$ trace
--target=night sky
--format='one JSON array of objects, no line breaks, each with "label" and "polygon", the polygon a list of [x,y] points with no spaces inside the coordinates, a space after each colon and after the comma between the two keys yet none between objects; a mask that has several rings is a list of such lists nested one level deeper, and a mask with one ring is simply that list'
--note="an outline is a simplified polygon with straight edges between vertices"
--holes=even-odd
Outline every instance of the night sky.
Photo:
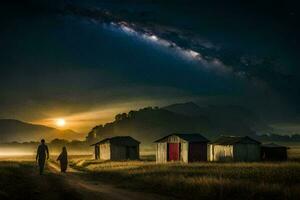
[{"label": "night sky", "polygon": [[[162,106],[174,103],[193,101],[201,105],[240,105],[255,111],[268,123],[297,123],[300,119],[300,110],[299,103],[300,97],[299,52],[299,26],[297,22],[299,11],[296,1],[250,1],[246,3],[242,1],[131,1],[111,1],[91,0],[83,1],[25,1],[3,0],[0,7],[0,118],[12,118],[41,124],[52,125],[51,120],[64,117],[69,123],[69,128],[79,131],[86,131],[97,124],[111,121],[116,113],[147,106]],[[70,12],[65,6],[71,4],[81,9],[86,8],[92,9],[103,6],[117,10],[130,10],[130,13],[145,11],[148,18],[136,26],[156,24],[149,36],[142,31],[129,29],[114,23],[103,23],[93,18]],[[161,34],[166,28],[174,30],[174,34]],[[132,17],[131,22],[140,19]]]}]

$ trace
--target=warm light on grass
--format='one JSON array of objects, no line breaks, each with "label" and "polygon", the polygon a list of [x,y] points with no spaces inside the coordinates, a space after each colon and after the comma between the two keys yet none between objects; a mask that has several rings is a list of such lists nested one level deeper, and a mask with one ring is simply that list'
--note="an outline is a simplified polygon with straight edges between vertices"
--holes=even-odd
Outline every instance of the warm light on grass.
[{"label": "warm light on grass", "polygon": [[72,164],[75,168],[89,172],[93,175],[93,179],[115,183],[121,186],[127,187],[138,188],[148,191],[179,198],[180,199],[188,199],[192,200],[197,199],[257,199],[258,196],[261,199],[298,199],[299,195],[299,174],[300,164],[297,162],[276,162],[240,163],[210,163],[208,162],[188,164],[178,163],[156,164],[155,162],[131,161],[127,162],[116,162],[89,160],[77,161]]}]

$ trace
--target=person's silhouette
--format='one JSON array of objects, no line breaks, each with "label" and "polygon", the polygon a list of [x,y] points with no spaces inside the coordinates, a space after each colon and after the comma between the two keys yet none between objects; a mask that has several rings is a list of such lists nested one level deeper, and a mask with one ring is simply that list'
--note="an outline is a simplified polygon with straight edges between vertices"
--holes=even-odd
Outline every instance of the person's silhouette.
[{"label": "person's silhouette", "polygon": [[65,173],[67,169],[68,163],[68,156],[66,147],[64,147],[63,146],[62,151],[59,156],[58,155],[57,161],[60,161],[61,172]]},{"label": "person's silhouette", "polygon": [[38,147],[36,158],[36,161],[38,161],[40,175],[44,174],[43,173],[46,159],[49,159],[49,151],[44,139],[43,140],[42,138],[41,143]]}]

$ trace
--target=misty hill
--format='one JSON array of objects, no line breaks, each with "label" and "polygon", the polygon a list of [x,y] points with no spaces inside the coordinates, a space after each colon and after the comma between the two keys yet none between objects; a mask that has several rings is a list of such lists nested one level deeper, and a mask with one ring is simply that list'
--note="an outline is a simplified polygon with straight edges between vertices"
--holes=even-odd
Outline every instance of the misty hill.
[{"label": "misty hill", "polygon": [[45,138],[47,140],[51,140],[55,138],[62,138],[66,139],[70,138],[74,138],[78,137],[78,133],[75,132],[71,130],[59,130],[54,128],[41,125],[32,124],[12,119],[0,119],[0,139],[1,143],[5,142],[20,141],[18,142],[31,141],[37,141],[41,139],[41,138]]},{"label": "misty hill", "polygon": [[196,104],[192,102],[189,102],[185,103],[173,104],[165,107],[162,109],[168,110],[172,112],[181,114],[189,116],[195,116],[204,115],[203,110]]},{"label": "misty hill", "polygon": [[240,135],[254,135],[257,130],[267,129],[267,126],[262,123],[252,112],[244,108],[237,106],[208,106],[202,107],[190,102],[191,103],[176,104],[161,108],[144,108],[137,111],[129,111],[131,112],[116,115],[115,121],[107,124],[94,127],[88,135],[87,140],[91,142],[108,137],[119,135],[130,135],[143,142],[150,144],[156,139],[171,133],[174,132],[181,132],[186,133],[199,132],[208,137],[209,138],[213,138],[221,134]]},{"label": "misty hill", "polygon": [[234,134],[245,135],[250,135],[258,131],[262,131],[271,129],[267,125],[262,122],[256,114],[245,108],[240,106],[235,106],[231,105],[227,106],[217,106],[213,105],[207,106],[203,106],[201,107],[196,104],[192,102],[187,102],[189,103],[175,104],[162,108],[172,112],[177,113],[184,115],[191,116],[203,116],[211,121],[213,126],[211,127],[212,131],[224,134],[231,134],[236,135]]}]

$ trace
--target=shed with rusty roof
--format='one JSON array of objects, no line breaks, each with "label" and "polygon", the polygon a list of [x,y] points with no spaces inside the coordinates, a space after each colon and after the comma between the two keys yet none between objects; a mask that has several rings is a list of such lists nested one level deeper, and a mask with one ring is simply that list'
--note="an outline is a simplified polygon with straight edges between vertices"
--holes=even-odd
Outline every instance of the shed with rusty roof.
[{"label": "shed with rusty roof", "polygon": [[209,140],[203,136],[199,134],[181,134],[175,133],[166,136],[160,139],[155,141],[156,145],[156,163],[165,163],[171,161],[178,161],[187,163],[192,162],[207,161],[207,144]]},{"label": "shed with rusty roof", "polygon": [[212,161],[241,161],[250,162],[259,161],[261,156],[260,153],[261,148],[260,146],[260,142],[251,138],[247,136],[222,136],[217,139],[209,144],[209,160]]}]

